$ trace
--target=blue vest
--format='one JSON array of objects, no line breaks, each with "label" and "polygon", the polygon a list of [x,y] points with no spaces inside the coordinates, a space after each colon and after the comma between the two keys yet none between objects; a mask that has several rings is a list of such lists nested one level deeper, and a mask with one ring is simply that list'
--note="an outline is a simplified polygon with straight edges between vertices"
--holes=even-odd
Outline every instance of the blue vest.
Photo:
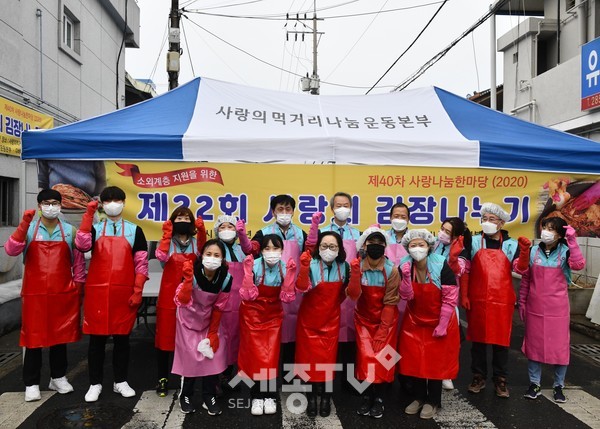
[{"label": "blue vest", "polygon": [[[240,246],[237,242],[232,245],[233,252],[234,252],[238,262],[242,262],[244,260],[245,256]],[[233,260],[229,246],[224,242],[221,240],[225,248],[225,257],[227,261],[228,262],[232,262]]]},{"label": "blue vest", "polygon": [[286,269],[285,264],[281,261],[273,267],[268,267],[265,262],[264,265],[266,268],[266,272],[263,271],[263,261],[262,257],[255,259],[253,268],[254,278],[255,285],[259,285],[262,279],[263,284],[267,286],[280,287],[282,284],[286,273]]},{"label": "blue vest", "polygon": [[[429,280],[439,289],[441,289],[441,275],[444,264],[446,259],[443,255],[432,253],[430,253],[427,258],[427,269],[429,276]],[[407,255],[400,261],[400,266],[407,262],[412,266],[413,260],[411,256]]]},{"label": "blue vest", "polygon": [[[345,281],[347,272],[347,263],[338,264],[337,260],[333,262],[330,268],[320,259],[312,258],[309,269],[309,274],[313,287],[324,281],[329,282]],[[322,280],[321,273],[321,262],[323,265],[323,273],[326,278]],[[339,275],[338,272],[338,267],[339,269]]]},{"label": "blue vest", "polygon": [[[135,240],[136,225],[126,220],[120,219],[115,222],[107,218],[99,222],[94,225],[95,232],[95,239],[98,240],[102,235],[109,236],[121,236],[122,234],[121,230],[123,224],[125,228],[124,236],[132,248],[133,248]],[[103,227],[106,223],[106,228]],[[115,224],[116,226],[116,234],[115,231]]]},{"label": "blue vest", "polygon": [[[372,270],[370,269],[362,272],[361,280],[361,284],[371,286],[385,287],[386,284],[382,270]],[[385,260],[384,267],[387,278],[389,279],[395,267],[393,262],[386,258]]]},{"label": "blue vest", "polygon": [[339,234],[341,228],[343,228],[343,234],[340,234],[342,239],[345,240],[352,240],[357,241],[360,236],[360,232],[355,228],[348,224],[342,227],[338,226],[335,222],[331,221],[330,225],[327,225],[320,229],[321,232],[331,231],[335,232]]},{"label": "blue vest", "polygon": [[298,245],[301,250],[303,249],[304,241],[304,235],[302,229],[295,225],[291,223],[284,237],[278,224],[276,222],[261,229],[263,235],[271,234],[275,234],[282,238],[282,240],[293,240],[297,241]]},{"label": "blue vest", "polygon": [[[553,249],[547,258],[544,251],[537,245],[533,246],[530,251],[530,266],[535,265],[545,267],[561,267],[568,286],[571,282],[571,270],[568,264],[567,253],[569,251],[568,246],[563,243],[559,243],[556,248]],[[537,258],[535,257],[537,252]]]},{"label": "blue vest", "polygon": [[51,235],[42,222],[41,221],[35,238],[34,234],[39,218],[35,218],[30,224],[27,233],[26,242],[26,246],[23,252],[24,257],[31,242],[36,241],[61,241],[63,240],[60,227],[62,226],[65,241],[68,245],[71,252],[71,258],[73,255],[73,248],[74,238],[76,231],[72,225],[59,219],[58,223],[55,227]]},{"label": "blue vest", "polygon": [[[510,238],[507,240],[502,240],[502,250],[505,254],[510,262],[512,262],[518,248],[517,240]],[[481,234],[477,234],[472,237],[472,241],[471,260],[474,258],[476,253],[481,249],[483,240],[485,246],[485,238],[482,240]]]}]

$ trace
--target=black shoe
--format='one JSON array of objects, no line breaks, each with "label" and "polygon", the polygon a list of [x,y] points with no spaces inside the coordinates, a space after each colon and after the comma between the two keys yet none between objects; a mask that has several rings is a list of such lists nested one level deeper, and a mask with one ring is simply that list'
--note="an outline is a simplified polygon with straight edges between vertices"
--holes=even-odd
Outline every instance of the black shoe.
[{"label": "black shoe", "polygon": [[535,399],[539,396],[541,395],[541,387],[535,383],[531,383],[527,391],[524,395],[525,398],[530,399]]},{"label": "black shoe", "polygon": [[206,411],[207,409],[208,414],[212,416],[220,415],[222,412],[216,401],[216,397],[214,396],[203,396],[203,402],[202,406]]},{"label": "black shoe", "polygon": [[384,409],[383,400],[380,398],[375,398],[372,406],[370,409],[369,415],[374,418],[379,418],[383,417],[383,413]]},{"label": "black shoe", "polygon": [[159,397],[163,397],[167,396],[168,392],[168,380],[165,378],[160,378],[158,382],[156,389],[156,392]]},{"label": "black shoe", "polygon": [[330,415],[331,411],[331,394],[328,394],[324,393],[321,398],[319,410],[319,415],[322,417],[327,417]]},{"label": "black shoe", "polygon": [[565,403],[567,400],[562,390],[562,386],[555,386],[553,389],[553,398],[555,402],[560,403]]},{"label": "black shoe", "polygon": [[307,400],[308,400],[306,412],[308,417],[312,417],[313,418],[317,416],[317,397],[316,393],[312,392],[308,393],[307,391]]},{"label": "black shoe", "polygon": [[371,397],[367,395],[366,395],[362,397],[362,401],[361,406],[357,409],[357,413],[360,415],[366,416],[370,415],[370,412],[372,404]]},{"label": "black shoe", "polygon": [[180,405],[182,413],[186,414],[195,412],[195,409],[191,401],[191,398],[187,396],[180,396]]}]

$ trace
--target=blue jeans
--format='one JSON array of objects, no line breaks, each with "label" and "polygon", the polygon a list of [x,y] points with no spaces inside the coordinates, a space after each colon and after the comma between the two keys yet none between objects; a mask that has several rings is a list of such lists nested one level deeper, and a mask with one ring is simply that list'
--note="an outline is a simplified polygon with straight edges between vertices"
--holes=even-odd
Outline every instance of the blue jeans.
[{"label": "blue jeans", "polygon": [[[531,360],[528,360],[528,371],[530,383],[541,385],[542,363]],[[564,381],[566,374],[567,369],[568,365],[554,365],[555,372],[554,373],[554,380],[553,387],[559,386],[564,387]]]}]

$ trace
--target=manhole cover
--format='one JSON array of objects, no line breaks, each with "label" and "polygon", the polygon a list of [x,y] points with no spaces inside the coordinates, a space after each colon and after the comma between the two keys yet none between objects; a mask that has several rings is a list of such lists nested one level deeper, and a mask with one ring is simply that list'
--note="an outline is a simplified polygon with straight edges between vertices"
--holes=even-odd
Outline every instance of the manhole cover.
[{"label": "manhole cover", "polygon": [[596,362],[596,363],[600,364],[600,344],[574,344],[576,345],[571,345],[571,349],[575,352],[582,355],[590,358]]},{"label": "manhole cover", "polygon": [[37,429],[50,429],[67,428],[72,429],[79,428],[112,429],[122,427],[131,417],[132,411],[112,404],[108,404],[105,406],[86,406],[57,409],[39,420],[37,424]]},{"label": "manhole cover", "polygon": [[20,352],[10,352],[8,353],[0,353],[0,367],[6,364],[12,359],[23,354]]}]

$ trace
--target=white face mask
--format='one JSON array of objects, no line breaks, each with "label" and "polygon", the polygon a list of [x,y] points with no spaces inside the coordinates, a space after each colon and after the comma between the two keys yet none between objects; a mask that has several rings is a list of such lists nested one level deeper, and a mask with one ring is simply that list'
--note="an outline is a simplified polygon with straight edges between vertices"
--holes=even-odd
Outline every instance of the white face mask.
[{"label": "white face mask", "polygon": [[234,240],[236,236],[236,231],[228,229],[227,230],[223,230],[218,232],[218,236],[222,241],[226,242],[230,242]]},{"label": "white face mask", "polygon": [[351,212],[351,209],[346,207],[341,207],[334,209],[334,215],[336,219],[342,222],[345,222],[348,218]]},{"label": "white face mask", "polygon": [[319,254],[322,260],[327,263],[333,262],[337,257],[339,252],[338,251],[334,251],[330,249],[324,249],[326,250],[321,250],[320,249]]},{"label": "white face mask", "polygon": [[412,247],[414,248],[409,248],[408,251],[411,257],[417,262],[422,260],[427,257],[428,253],[428,248],[418,247]]},{"label": "white face mask", "polygon": [[276,265],[281,259],[281,255],[282,255],[281,251],[266,251],[262,253],[264,259],[267,264],[267,265],[272,266]]},{"label": "white face mask", "polygon": [[54,219],[58,217],[58,216],[61,212],[61,208],[60,206],[48,205],[41,205],[41,209],[42,215],[45,218],[50,219]]},{"label": "white face mask", "polygon": [[395,218],[391,220],[391,224],[393,229],[398,232],[404,231],[407,227],[408,223],[406,220],[402,219]]},{"label": "white face mask", "polygon": [[542,230],[541,233],[541,241],[546,244],[552,244],[555,240],[556,242],[556,237],[555,233],[552,232],[547,230]]},{"label": "white face mask", "polygon": [[204,256],[206,257],[202,257],[202,264],[204,268],[208,270],[213,271],[220,267],[222,263],[222,258],[213,257],[209,256]]},{"label": "white face mask", "polygon": [[496,233],[499,227],[495,224],[490,222],[483,222],[481,225],[484,234],[488,235],[492,235]]},{"label": "white face mask", "polygon": [[108,203],[103,203],[103,209],[105,213],[109,216],[118,216],[122,213],[124,204],[123,202],[110,202]]},{"label": "white face mask", "polygon": [[284,226],[288,226],[291,222],[292,218],[292,214],[277,214],[276,218],[276,222],[280,225],[286,227]]}]

